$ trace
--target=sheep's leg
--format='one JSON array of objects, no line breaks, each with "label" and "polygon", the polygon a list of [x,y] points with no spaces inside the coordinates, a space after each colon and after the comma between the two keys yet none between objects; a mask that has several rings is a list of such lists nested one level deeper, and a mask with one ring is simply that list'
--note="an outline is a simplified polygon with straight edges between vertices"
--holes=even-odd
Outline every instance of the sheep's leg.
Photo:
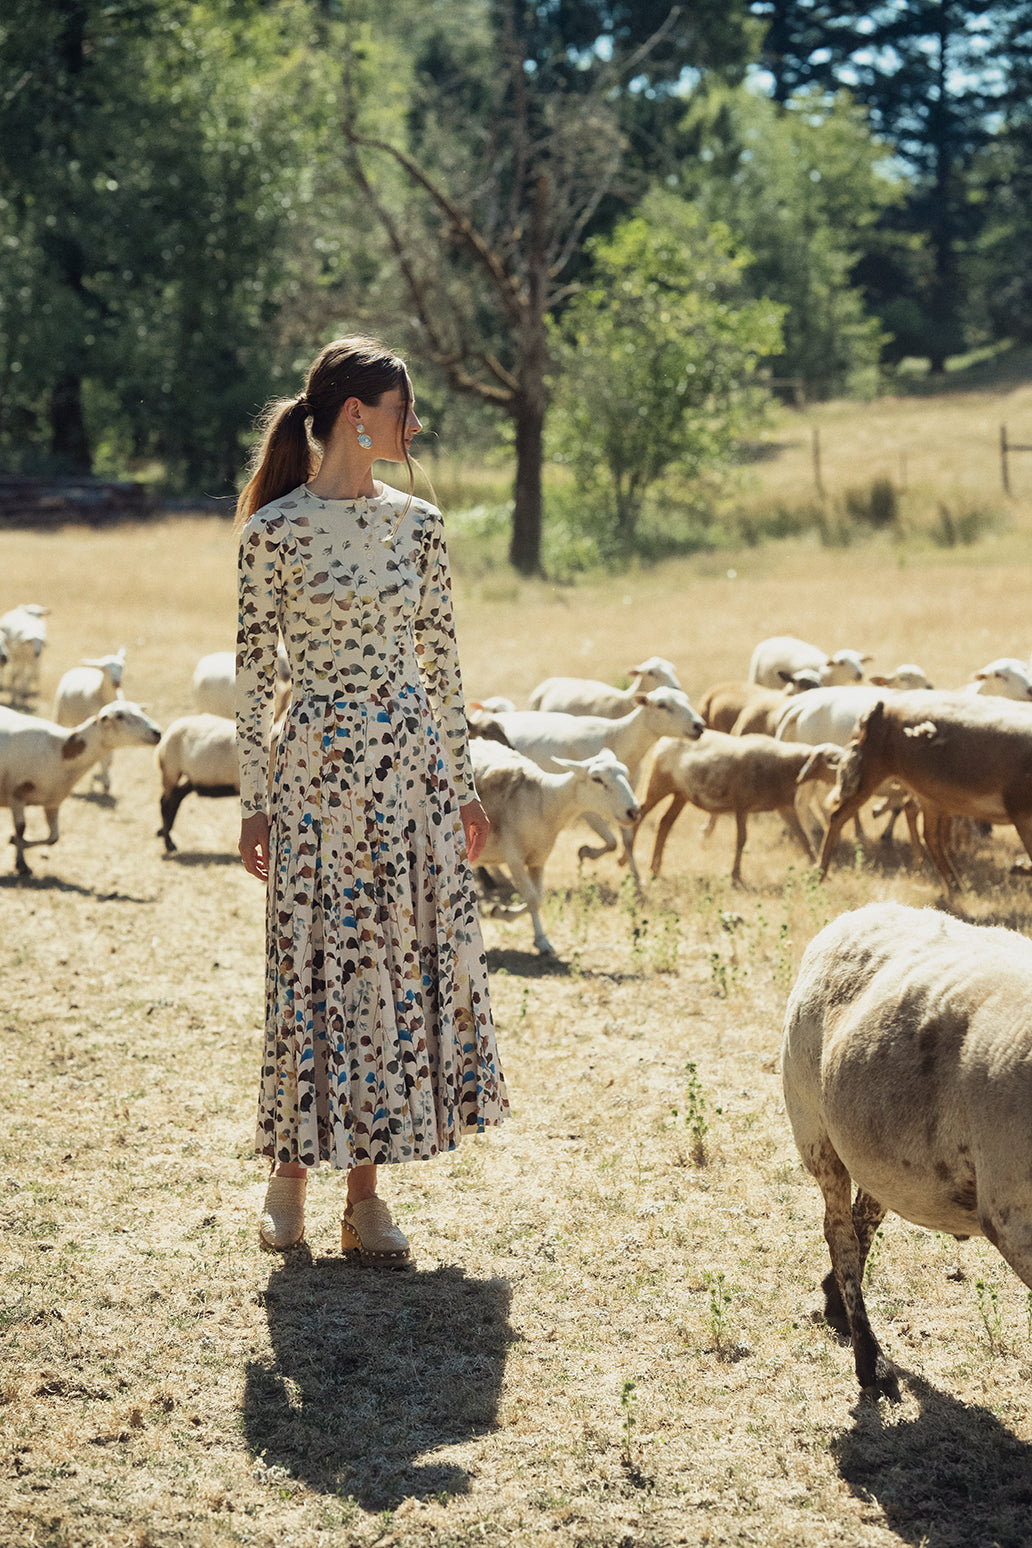
[{"label": "sheep's leg", "polygon": [[830,859],[843,827],[856,813],[870,794],[862,786],[860,791],[843,799],[840,805],[830,811],[828,825],[822,845],[819,864],[821,881],[825,878],[830,864]]},{"label": "sheep's leg", "polygon": [[506,862],[516,888],[525,902],[532,921],[535,948],[543,955],[555,955],[554,950],[544,931],[539,913],[543,902],[543,866],[528,868],[517,851],[507,851]]},{"label": "sheep's leg", "polygon": [[879,1220],[874,1219],[879,1206],[872,1199],[873,1211],[868,1208],[869,1196],[860,1192],[857,1202],[861,1210],[859,1223],[864,1243],[858,1235],[851,1206],[851,1182],[848,1172],[827,1140],[822,1147],[817,1179],[825,1201],[824,1235],[828,1246],[834,1275],[851,1335],[857,1379],[865,1394],[886,1396],[892,1401],[899,1401],[898,1379],[888,1363],[870,1327],[862,1290],[863,1265]]},{"label": "sheep's leg", "polygon": [[110,773],[112,761],[112,753],[107,753],[95,768],[93,774],[93,783],[99,787],[104,795],[110,795]]},{"label": "sheep's leg", "polygon": [[157,834],[164,839],[166,853],[176,852],[176,846],[171,837],[171,829],[183,800],[195,787],[188,780],[163,793],[160,804],[162,825]]},{"label": "sheep's leg", "polygon": [[1032,813],[1009,813],[1012,822],[1031,860],[1032,858]]},{"label": "sheep's leg", "polygon": [[948,851],[947,842],[950,820],[941,810],[935,807],[927,806],[923,808],[924,822],[924,839],[925,847],[948,892],[961,889],[961,881]]},{"label": "sheep's leg", "polygon": [[620,836],[622,844],[622,851],[619,857],[619,865],[627,866],[633,879],[639,898],[643,896],[643,891],[640,876],[634,856],[633,849],[636,828],[633,826],[620,829]]},{"label": "sheep's leg", "polygon": [[48,832],[46,837],[33,840],[25,839],[25,806],[12,799],[11,806],[14,832],[11,842],[16,848],[16,870],[19,875],[28,875],[32,873],[24,857],[24,851],[31,847],[49,846],[57,842],[59,837],[59,807],[45,807],[44,811],[48,824]]},{"label": "sheep's leg", "polygon": [[742,855],[747,837],[747,814],[742,811],[735,811],[736,831],[736,847],[731,876],[732,883],[737,886],[742,885],[740,868]]},{"label": "sheep's leg", "polygon": [[594,812],[586,812],[581,815],[591,828],[604,840],[603,846],[599,848],[593,848],[587,845],[582,845],[578,850],[578,861],[582,862],[589,858],[595,860],[617,849],[617,841],[603,818]]},{"label": "sheep's leg", "polygon": [[811,863],[815,860],[814,851],[809,837],[799,818],[794,802],[778,809],[779,813],[792,835],[797,839]]},{"label": "sheep's leg", "polygon": [[701,831],[700,840],[703,844],[707,843],[712,837],[718,822],[720,814],[714,812],[709,815]]},{"label": "sheep's leg", "polygon": [[665,846],[673,825],[686,803],[686,797],[674,791],[672,802],[664,814],[656,832],[651,860],[651,873],[655,878],[659,875]]},{"label": "sheep's leg", "polygon": [[[871,1244],[886,1213],[885,1207],[871,1195],[858,1187],[851,1212],[852,1226],[857,1239],[860,1255],[860,1273],[861,1283]],[[839,1332],[848,1337],[850,1333],[849,1321],[837,1280],[833,1271],[827,1275],[822,1283],[825,1299],[825,1319]]]}]

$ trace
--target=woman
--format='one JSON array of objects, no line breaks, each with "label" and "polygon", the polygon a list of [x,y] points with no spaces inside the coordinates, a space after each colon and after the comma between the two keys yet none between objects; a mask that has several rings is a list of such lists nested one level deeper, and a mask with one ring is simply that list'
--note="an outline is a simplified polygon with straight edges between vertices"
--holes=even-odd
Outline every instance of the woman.
[{"label": "woman", "polygon": [[[412,495],[411,440],[421,429],[405,364],[370,338],[347,338],[327,345],[310,368],[302,394],[269,404],[251,478],[237,503],[240,523],[237,715],[242,810],[240,852],[246,870],[267,883],[267,1009],[256,1149],[273,1162],[259,1234],[264,1246],[283,1251],[302,1241],[307,1170],[325,1161],[349,1173],[341,1243],[368,1265],[405,1267],[413,1261],[409,1244],[377,1193],[377,1168],[384,1163],[430,1158],[502,1119],[508,1107],[490,1014],[485,960],[470,869],[483,848],[489,825],[472,780],[441,514]],[[268,752],[278,636],[291,659],[292,698],[278,737],[274,778],[269,789]],[[373,480],[377,459],[407,464],[408,494]]]}]

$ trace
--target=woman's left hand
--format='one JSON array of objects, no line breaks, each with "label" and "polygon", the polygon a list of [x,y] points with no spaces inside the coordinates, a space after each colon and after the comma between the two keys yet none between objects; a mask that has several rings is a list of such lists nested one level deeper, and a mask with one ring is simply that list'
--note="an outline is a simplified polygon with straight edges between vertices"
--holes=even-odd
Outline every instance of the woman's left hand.
[{"label": "woman's left hand", "polygon": [[484,849],[491,826],[490,821],[480,801],[475,799],[459,807],[464,831],[468,860],[471,866],[476,863]]}]

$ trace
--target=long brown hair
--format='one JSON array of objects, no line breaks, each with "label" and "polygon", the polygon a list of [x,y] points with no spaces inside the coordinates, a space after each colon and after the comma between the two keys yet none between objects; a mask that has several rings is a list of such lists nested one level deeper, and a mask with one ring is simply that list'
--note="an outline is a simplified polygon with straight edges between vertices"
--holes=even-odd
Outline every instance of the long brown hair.
[{"label": "long brown hair", "polygon": [[[325,346],[309,368],[302,393],[292,399],[274,399],[266,405],[257,422],[262,434],[248,468],[249,478],[236,503],[237,530],[258,509],[310,480],[317,470],[321,454],[318,449],[325,445],[344,403],[350,396],[375,407],[385,393],[399,387],[403,395],[402,427],[406,422],[413,395],[405,363],[376,340],[362,335],[335,340]],[[414,487],[414,464],[402,439],[404,458],[409,474],[409,497]]]}]

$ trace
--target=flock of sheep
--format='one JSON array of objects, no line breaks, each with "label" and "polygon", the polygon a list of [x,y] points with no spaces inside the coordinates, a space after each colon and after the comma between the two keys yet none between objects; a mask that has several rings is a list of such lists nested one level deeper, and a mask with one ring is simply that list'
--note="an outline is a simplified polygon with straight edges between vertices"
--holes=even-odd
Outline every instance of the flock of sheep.
[{"label": "flock of sheep", "polygon": [[[546,679],[531,695],[531,709],[518,710],[506,700],[479,701],[468,708],[478,789],[492,822],[487,881],[498,885],[489,868],[504,862],[531,915],[538,951],[551,950],[540,923],[543,867],[560,828],[580,810],[603,840],[602,848],[581,847],[580,858],[597,857],[618,848],[610,824],[621,829],[620,858],[640,885],[633,841],[645,815],[667,801],[654,841],[650,870],[658,876],[669,832],[687,803],[710,815],[710,827],[721,814],[733,815],[737,828],[732,880],[739,883],[749,816],[776,811],[810,860],[819,846],[821,874],[826,873],[841,828],[852,817],[859,827],[861,806],[875,799],[893,824],[901,811],[906,817],[916,857],[928,856],[949,889],[960,886],[951,839],[953,818],[1013,824],[1032,858],[1032,673],[1027,663],[1008,657],[993,661],[956,692],[934,691],[923,669],[911,663],[863,682],[866,657],[846,648],[830,655],[793,637],[776,637],[756,646],[745,679],[713,685],[692,707],[669,660],[653,656],[630,669],[631,685],[624,691],[600,682],[560,677]],[[628,804],[627,786],[600,778],[572,786],[570,762],[606,756],[619,765],[632,787],[644,767],[639,805]]]},{"label": "flock of sheep", "polygon": [[[1008,658],[992,662],[956,692],[935,691],[916,665],[862,681],[866,658],[849,649],[830,654],[786,636],[758,645],[744,679],[711,687],[693,708],[670,662],[653,656],[633,667],[628,689],[573,678],[550,678],[535,690],[525,711],[502,699],[468,705],[477,787],[493,824],[481,874],[485,887],[498,887],[497,866],[505,865],[531,916],[538,951],[552,952],[541,924],[543,867],[563,826],[585,816],[602,843],[580,849],[581,859],[619,851],[637,881],[634,839],[645,814],[668,800],[654,843],[651,872],[658,874],[668,833],[686,804],[737,820],[733,879],[739,881],[749,815],[775,811],[811,858],[818,841],[823,875],[843,825],[877,797],[891,820],[904,811],[916,851],[926,851],[949,889],[959,885],[952,845],[954,818],[1013,824],[1032,858],[1032,678],[1027,663]],[[862,1291],[864,1265],[874,1234],[889,1209],[931,1230],[986,1236],[1032,1288],[1032,1013],[1032,943],[1010,931],[967,925],[944,914],[882,902],[842,915],[811,941],[788,1003],[782,1061],[786,1108],[802,1159],[822,1190],[832,1269],[824,1281],[826,1318],[852,1340],[857,1376],[864,1392],[898,1398],[898,1380],[870,1328]],[[0,707],[0,804],[12,809],[17,871],[26,874],[25,849],[57,840],[59,805],[88,773],[109,792],[111,754],[123,745],[155,745],[161,777],[161,834],[170,852],[175,815],[186,794],[229,795],[239,791],[234,719],[234,658],[229,651],[202,658],[192,680],[196,710],[163,731],[120,691],[125,651],[72,666],[58,683],[51,721],[26,711],[38,693],[46,608],[28,603],[0,616],[0,686],[17,707]],[[47,838],[25,839],[25,812],[41,805],[48,820]],[[281,658],[276,695],[277,721],[290,699],[286,662]],[[831,787],[831,797],[810,801],[815,786]]]},{"label": "flock of sheep", "polygon": [[[11,808],[17,873],[29,875],[26,849],[58,842],[60,805],[88,774],[101,792],[109,795],[112,754],[121,746],[156,746],[161,783],[161,836],[169,853],[175,849],[170,832],[181,801],[192,791],[205,795],[235,795],[240,791],[233,716],[235,659],[230,651],[202,658],[194,675],[193,691],[200,713],[176,719],[164,732],[138,705],[124,698],[121,687],[126,651],[87,660],[65,672],[59,681],[50,720],[26,711],[38,696],[41,660],[47,641],[45,606],[23,603],[0,616],[0,687],[12,704],[0,706],[0,805]],[[41,806],[49,825],[46,837],[26,838],[26,809]]]}]

